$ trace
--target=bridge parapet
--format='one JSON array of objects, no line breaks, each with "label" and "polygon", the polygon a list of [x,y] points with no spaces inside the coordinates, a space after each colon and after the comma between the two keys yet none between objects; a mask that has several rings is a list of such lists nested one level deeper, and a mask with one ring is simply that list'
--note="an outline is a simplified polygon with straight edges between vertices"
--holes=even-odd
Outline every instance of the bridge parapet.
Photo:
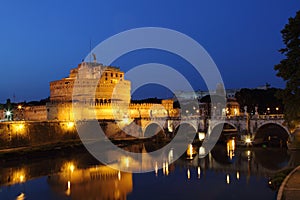
[{"label": "bridge parapet", "polygon": [[252,119],[256,119],[267,120],[276,120],[276,119],[280,120],[284,119],[284,114],[271,114],[269,115],[256,115],[252,116]]}]

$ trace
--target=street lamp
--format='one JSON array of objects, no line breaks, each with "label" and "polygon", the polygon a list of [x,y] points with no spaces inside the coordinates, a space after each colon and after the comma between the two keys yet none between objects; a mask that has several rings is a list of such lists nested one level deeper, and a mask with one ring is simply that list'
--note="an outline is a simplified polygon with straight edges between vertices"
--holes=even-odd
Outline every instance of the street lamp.
[{"label": "street lamp", "polygon": [[11,121],[12,119],[12,112],[10,110],[6,110],[5,113],[5,115],[8,121]]}]

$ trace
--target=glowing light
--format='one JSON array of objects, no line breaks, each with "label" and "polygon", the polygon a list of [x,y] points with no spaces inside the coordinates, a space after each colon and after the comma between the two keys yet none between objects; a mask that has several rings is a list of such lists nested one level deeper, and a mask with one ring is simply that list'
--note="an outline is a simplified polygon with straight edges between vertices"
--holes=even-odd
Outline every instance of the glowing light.
[{"label": "glowing light", "polygon": [[71,192],[71,183],[69,180],[67,183],[67,188],[66,192],[65,192],[67,196],[70,196]]},{"label": "glowing light", "polygon": [[227,174],[226,179],[226,183],[229,184],[230,184],[230,178],[229,174]]},{"label": "glowing light", "polygon": [[76,167],[72,164],[70,164],[69,168],[71,172],[73,172],[75,168]]},{"label": "glowing light", "polygon": [[238,111],[235,107],[234,112],[235,117],[238,113]]},{"label": "glowing light", "polygon": [[159,163],[155,162],[155,171],[156,177],[158,174],[158,164]]},{"label": "glowing light", "polygon": [[192,144],[189,144],[187,151],[187,155],[189,156],[189,159],[193,159],[193,148]]},{"label": "glowing light", "polygon": [[251,151],[249,150],[248,149],[247,154],[248,162],[251,158]]},{"label": "glowing light", "polygon": [[169,152],[168,157],[168,159],[169,163],[173,162],[174,156],[174,152],[172,148]]},{"label": "glowing light", "polygon": [[198,175],[198,179],[200,179],[201,173],[201,168],[199,166],[197,170]]},{"label": "glowing light", "polygon": [[206,151],[204,147],[201,146],[199,149],[199,156],[201,156],[205,155]]},{"label": "glowing light", "polygon": [[168,162],[166,162],[165,167],[166,168],[165,171],[166,175],[170,175],[169,174]]},{"label": "glowing light", "polygon": [[267,183],[270,185],[273,183],[270,181]]},{"label": "glowing light", "polygon": [[75,123],[73,122],[68,122],[67,124],[67,128],[70,129],[74,127],[75,125]]},{"label": "glowing light", "polygon": [[22,109],[22,106],[20,105],[18,105],[18,109]]},{"label": "glowing light", "polygon": [[16,125],[15,126],[15,130],[20,132],[20,131],[24,130],[24,126],[25,128],[24,124],[18,124]]},{"label": "glowing light", "polygon": [[12,112],[8,110],[5,112],[6,116],[8,116],[12,115]]},{"label": "glowing light", "polygon": [[61,169],[63,172],[69,174],[69,173],[73,173],[76,167],[73,162],[68,162],[64,163],[64,164]]},{"label": "glowing light", "polygon": [[276,107],[276,111],[280,110],[278,109],[280,108]]},{"label": "glowing light", "polygon": [[246,138],[245,141],[245,143],[250,144],[252,142],[250,138]]},{"label": "glowing light", "polygon": [[249,149],[247,152],[247,156],[250,156],[251,155],[251,151]]},{"label": "glowing light", "polygon": [[12,184],[25,182],[26,181],[25,170],[26,169],[19,169],[21,170],[14,171],[12,177],[11,182]]},{"label": "glowing light", "polygon": [[25,195],[26,194],[22,193],[21,194],[17,196],[16,200],[25,200],[26,198],[25,199]]},{"label": "glowing light", "polygon": [[205,138],[205,133],[203,132],[198,132],[198,137],[200,141],[204,140]]},{"label": "glowing light", "polygon": [[190,179],[190,170],[188,168],[187,173],[187,178]]},{"label": "glowing light", "polygon": [[236,140],[232,139],[228,141],[227,144],[227,154],[229,157],[231,161],[234,155],[235,147],[235,141]]},{"label": "glowing light", "polygon": [[239,170],[238,172],[237,170],[236,177],[238,181],[240,178]]},{"label": "glowing light", "polygon": [[119,182],[121,179],[121,173],[122,172],[118,171],[118,178]]},{"label": "glowing light", "polygon": [[129,166],[129,158],[127,156],[125,159],[125,164],[128,169]]},{"label": "glowing light", "polygon": [[268,106],[267,110],[270,111],[270,108]]}]

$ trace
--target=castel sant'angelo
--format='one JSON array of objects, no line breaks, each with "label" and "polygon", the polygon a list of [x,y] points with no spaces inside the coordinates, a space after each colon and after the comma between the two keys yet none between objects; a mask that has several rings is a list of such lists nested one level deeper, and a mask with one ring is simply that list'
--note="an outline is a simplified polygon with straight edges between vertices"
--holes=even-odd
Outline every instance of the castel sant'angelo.
[{"label": "castel sant'angelo", "polygon": [[154,116],[159,117],[170,115],[176,115],[178,111],[173,108],[173,100],[162,100],[161,104],[153,103],[131,103],[131,96],[130,92],[131,88],[131,84],[129,80],[124,80],[124,73],[117,67],[105,66],[94,61],[95,62],[83,62],[78,65],[77,68],[71,69],[68,77],[60,80],[50,82],[50,101],[46,105],[47,120],[56,120],[65,121],[74,120],[74,104],[79,104],[84,108],[85,112],[81,117],[84,119],[116,119],[116,114],[119,117],[126,117],[133,118],[142,117],[146,118]]}]

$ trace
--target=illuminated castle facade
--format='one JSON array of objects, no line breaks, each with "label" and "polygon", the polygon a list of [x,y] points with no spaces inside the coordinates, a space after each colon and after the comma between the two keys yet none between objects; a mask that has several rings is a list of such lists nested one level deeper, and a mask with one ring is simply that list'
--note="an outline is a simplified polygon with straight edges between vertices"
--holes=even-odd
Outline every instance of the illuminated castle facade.
[{"label": "illuminated castle facade", "polygon": [[[176,111],[173,107],[173,100],[162,100],[162,104],[147,103],[137,104],[130,104],[131,96],[130,92],[131,88],[131,84],[130,81],[124,79],[124,73],[119,68],[110,66],[105,66],[94,61],[89,63],[83,62],[79,64],[77,68],[71,69],[69,76],[60,80],[50,82],[50,101],[46,106],[48,120],[56,120],[67,121],[74,120],[74,115],[76,115],[76,120],[78,120],[78,115],[82,120],[95,119],[117,119],[127,117],[131,118],[142,117],[152,117],[153,114],[157,117],[162,117],[168,115],[176,115]],[[81,105],[77,109],[76,108],[77,105]]]}]

